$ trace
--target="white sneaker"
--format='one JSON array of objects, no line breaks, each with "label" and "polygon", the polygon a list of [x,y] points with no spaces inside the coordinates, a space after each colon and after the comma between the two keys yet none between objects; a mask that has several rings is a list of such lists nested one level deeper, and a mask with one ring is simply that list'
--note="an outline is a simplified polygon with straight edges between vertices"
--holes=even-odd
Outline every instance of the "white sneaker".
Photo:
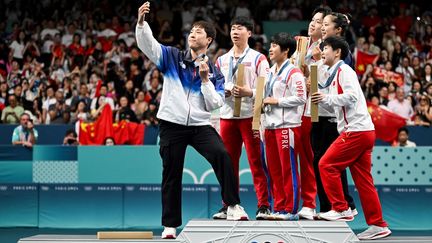
[{"label": "white sneaker", "polygon": [[216,213],[212,215],[213,219],[227,219],[227,207],[223,207]]},{"label": "white sneaker", "polygon": [[276,220],[291,221],[295,221],[299,219],[299,216],[294,214],[288,213],[285,211],[275,211],[277,212],[273,212],[269,218],[269,219]]},{"label": "white sneaker", "polygon": [[232,220],[236,221],[243,220],[249,220],[247,213],[245,212],[243,207],[242,207],[238,204],[232,206],[228,206],[227,213],[227,220]]},{"label": "white sneaker", "polygon": [[342,212],[338,212],[334,210],[331,210],[327,212],[323,213],[320,214],[320,218],[330,221],[351,221],[355,218],[354,217],[349,207],[348,209]]},{"label": "white sneaker", "polygon": [[388,236],[392,233],[389,229],[388,227],[381,227],[373,225],[370,225],[368,229],[361,233],[356,236],[361,240],[372,240],[377,239],[384,238]]},{"label": "white sneaker", "polygon": [[161,238],[164,239],[176,239],[176,228],[170,227],[164,227],[164,230],[163,230]]},{"label": "white sneaker", "polygon": [[351,209],[353,216],[359,215],[358,214],[358,212],[356,208],[352,210]]},{"label": "white sneaker", "polygon": [[300,218],[308,219],[309,220],[313,220],[315,215],[316,215],[316,213],[315,209],[314,209],[307,207],[303,207],[299,212],[298,214]]}]

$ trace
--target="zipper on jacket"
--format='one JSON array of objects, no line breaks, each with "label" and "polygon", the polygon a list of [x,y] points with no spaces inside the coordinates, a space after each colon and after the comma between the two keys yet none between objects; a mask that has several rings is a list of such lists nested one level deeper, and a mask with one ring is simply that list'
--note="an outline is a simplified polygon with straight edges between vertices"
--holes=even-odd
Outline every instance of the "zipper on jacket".
[{"label": "zipper on jacket", "polygon": [[190,94],[192,87],[196,74],[196,67],[193,68],[193,73],[190,87],[188,91],[187,97],[187,101],[189,108],[187,117],[186,126],[190,125],[189,124],[190,115],[191,111],[191,105],[189,100]]}]

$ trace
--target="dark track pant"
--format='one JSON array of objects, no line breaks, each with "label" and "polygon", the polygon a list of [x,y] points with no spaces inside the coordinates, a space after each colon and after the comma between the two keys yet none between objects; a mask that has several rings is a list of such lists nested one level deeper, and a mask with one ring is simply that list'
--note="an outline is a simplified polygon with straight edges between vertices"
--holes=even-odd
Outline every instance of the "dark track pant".
[{"label": "dark track pant", "polygon": [[[331,117],[319,117],[319,122],[312,122],[311,139],[311,143],[314,154],[314,158],[313,162],[317,186],[317,192],[320,204],[320,212],[326,212],[331,210],[331,204],[327,196],[323,186],[319,169],[319,162],[321,158],[325,153],[330,146],[336,139],[339,135],[337,128],[337,123],[328,121],[331,119],[336,119]],[[346,170],[341,171],[341,180],[345,199],[351,209],[356,208],[353,198],[349,195],[347,177]]]},{"label": "dark track pant", "polygon": [[211,165],[219,182],[223,201],[228,205],[234,205],[240,203],[238,188],[234,174],[231,160],[220,137],[214,128],[210,126],[185,126],[165,121],[160,121],[160,154],[163,164],[162,193],[162,225],[169,227],[177,227],[182,224],[181,211],[182,178],[186,148],[189,145],[199,152]]}]

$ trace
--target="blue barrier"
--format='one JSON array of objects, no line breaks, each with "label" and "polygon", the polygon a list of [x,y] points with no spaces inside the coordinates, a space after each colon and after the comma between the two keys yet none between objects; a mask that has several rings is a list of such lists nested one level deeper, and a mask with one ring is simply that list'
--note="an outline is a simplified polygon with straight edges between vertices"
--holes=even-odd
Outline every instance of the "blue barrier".
[{"label": "blue barrier", "polygon": [[[36,125],[39,135],[38,144],[41,145],[58,145],[62,144],[65,133],[68,129],[74,128],[74,125]],[[419,146],[432,146],[432,140],[430,139],[432,136],[432,128],[420,127],[416,126],[407,127],[410,134],[410,140],[415,142]],[[17,126],[13,125],[0,124],[0,145],[10,145],[13,129]],[[157,126],[150,126],[145,129],[144,145],[153,145],[157,144],[157,138],[159,130]],[[389,144],[380,140],[376,140],[376,145],[383,146],[387,146]]]}]

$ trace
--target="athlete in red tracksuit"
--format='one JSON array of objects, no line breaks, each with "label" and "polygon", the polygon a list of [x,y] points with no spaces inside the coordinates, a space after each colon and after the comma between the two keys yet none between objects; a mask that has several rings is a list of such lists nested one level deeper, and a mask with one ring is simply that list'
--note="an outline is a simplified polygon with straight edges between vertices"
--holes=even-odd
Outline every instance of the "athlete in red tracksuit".
[{"label": "athlete in red tracksuit", "polygon": [[327,220],[338,220],[351,221],[354,217],[345,199],[340,178],[343,170],[349,168],[359,194],[367,224],[371,227],[358,235],[358,239],[376,239],[385,237],[392,234],[382,216],[382,210],[378,195],[373,183],[371,172],[371,156],[375,138],[374,126],[368,112],[365,99],[354,70],[342,61],[349,52],[348,45],[343,38],[334,36],[324,40],[324,49],[322,55],[324,64],[329,66],[327,72],[331,74],[336,73],[330,84],[328,94],[318,93],[312,94],[312,102],[317,103],[325,109],[335,111],[338,126],[339,136],[331,145],[319,162],[319,168],[324,188],[331,203],[332,210],[321,214],[320,217]]},{"label": "athlete in red tracksuit", "polygon": [[[264,55],[252,49],[248,45],[248,39],[251,35],[253,30],[253,23],[249,18],[239,17],[233,20],[231,24],[231,38],[234,44],[233,48],[229,52],[218,58],[216,65],[221,71],[225,78],[225,86],[226,94],[225,103],[220,110],[220,134],[233,163],[234,173],[237,177],[237,182],[239,182],[239,161],[243,142],[245,146],[258,202],[257,219],[265,219],[270,213],[270,206],[268,198],[268,184],[261,157],[261,141],[259,131],[252,131],[253,104],[255,96],[257,80],[258,76],[266,77],[269,69],[268,61]],[[244,87],[239,87],[235,85],[237,77],[238,64],[244,64]],[[242,97],[240,117],[234,117],[234,97]],[[213,215],[213,219],[222,219],[226,218],[226,209],[224,206],[219,212]]]},{"label": "athlete in red tracksuit", "polygon": [[265,143],[267,162],[270,176],[274,202],[272,219],[281,220],[293,220],[298,219],[297,214],[300,198],[300,183],[297,164],[298,148],[301,144],[301,136],[300,132],[301,120],[306,100],[306,94],[305,79],[301,70],[292,65],[288,57],[294,52],[296,45],[296,41],[288,33],[279,33],[272,37],[269,55],[271,60],[275,63],[271,69],[265,88],[265,98],[263,102],[265,114],[264,124],[265,130]]}]

